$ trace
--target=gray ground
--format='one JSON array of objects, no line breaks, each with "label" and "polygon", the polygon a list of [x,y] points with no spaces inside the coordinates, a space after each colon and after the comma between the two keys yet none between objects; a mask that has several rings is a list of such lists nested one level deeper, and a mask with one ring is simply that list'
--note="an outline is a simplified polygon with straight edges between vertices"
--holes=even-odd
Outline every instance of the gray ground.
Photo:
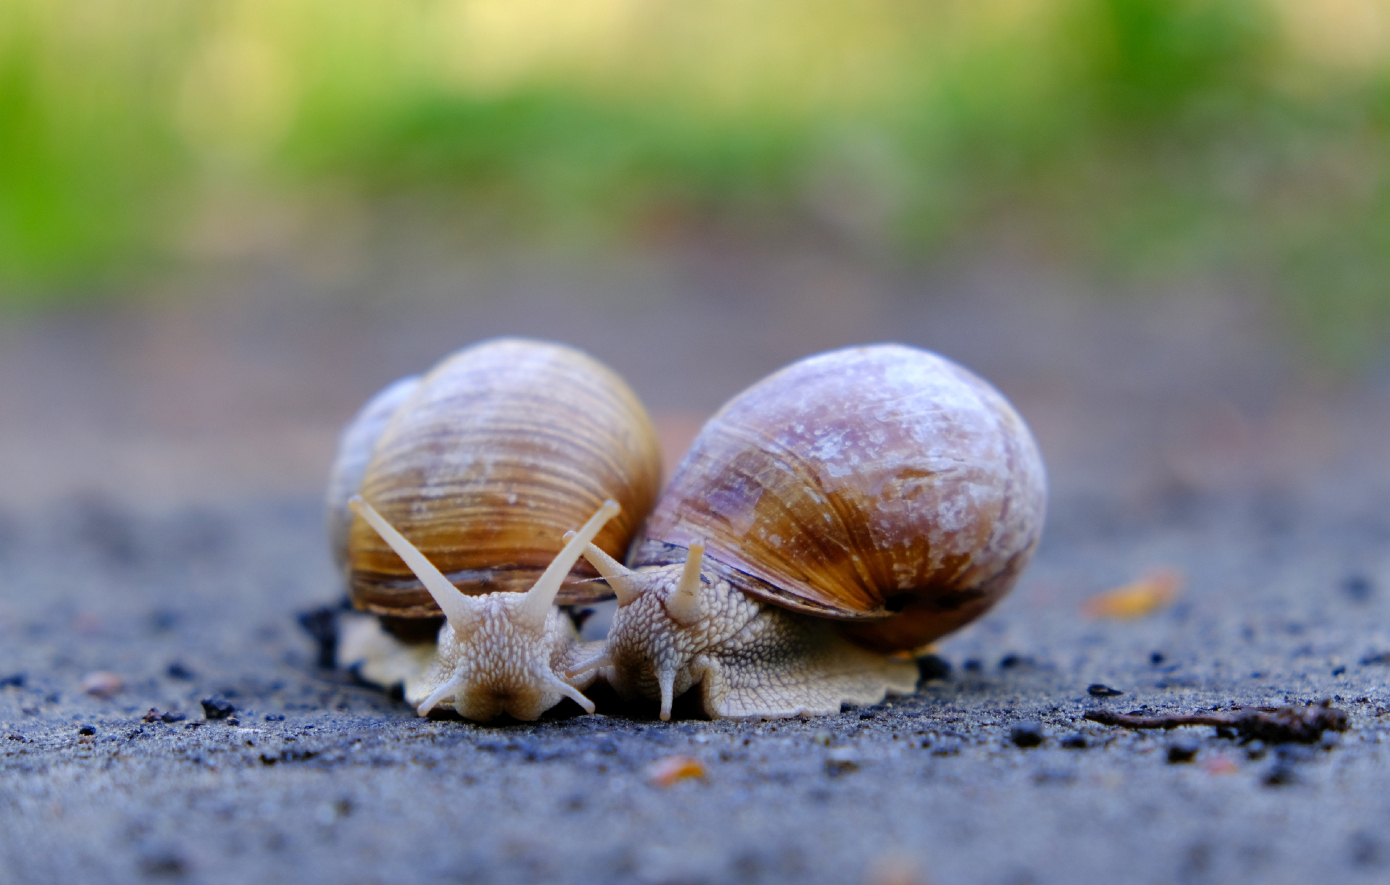
[{"label": "gray ground", "polygon": [[[1390,874],[1390,666],[1375,659],[1390,649],[1390,379],[1381,363],[1359,378],[1334,380],[1304,368],[1244,300],[1228,292],[1167,292],[1100,301],[1024,264],[991,257],[952,272],[891,272],[802,250],[752,256],[713,248],[588,264],[499,258],[328,281],[289,265],[188,282],[201,296],[10,321],[0,332],[0,460],[0,679],[0,854],[6,881],[314,881],[817,882],[1382,881]],[[376,387],[476,338],[505,331],[573,341],[623,371],[655,412],[672,451],[721,399],[789,359],[834,345],[893,338],[936,348],[994,379],[1033,424],[1049,462],[1054,495],[1044,545],[1018,588],[995,612],[940,647],[953,672],[908,698],[819,720],[740,724],[687,718],[667,724],[607,702],[594,717],[567,706],[542,723],[489,726],[422,720],[385,696],[319,669],[295,613],[338,597],[325,552],[318,498],[336,427]],[[1236,704],[1294,704],[1327,697],[1350,714],[1351,730],[1310,746],[1243,744],[1202,728],[1132,733],[1082,721],[1087,709],[1193,712]],[[1136,621],[1087,620],[1081,602],[1156,567],[1180,569],[1187,583],[1176,605]],[[701,760],[706,776],[660,787],[648,775],[653,762],[680,753]],[[82,679],[96,670],[119,674],[124,687],[106,699],[82,692]],[[199,700],[218,694],[237,708],[231,719],[205,722]],[[1042,746],[1016,746],[1015,726],[1038,722]],[[144,723],[151,706],[186,719]],[[1191,762],[1168,762],[1172,745],[1196,752]],[[1124,692],[1108,699],[1088,695],[1092,682]]]}]

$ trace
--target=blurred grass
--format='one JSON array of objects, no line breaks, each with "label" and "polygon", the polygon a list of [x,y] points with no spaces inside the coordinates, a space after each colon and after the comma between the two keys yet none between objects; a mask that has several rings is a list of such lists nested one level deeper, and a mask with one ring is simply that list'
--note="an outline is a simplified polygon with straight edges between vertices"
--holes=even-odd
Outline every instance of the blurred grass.
[{"label": "blurred grass", "polygon": [[517,232],[628,238],[713,223],[751,232],[810,225],[867,249],[926,257],[1008,225],[1051,253],[1118,278],[1223,273],[1270,294],[1316,350],[1351,365],[1385,343],[1390,325],[1390,0],[860,0],[713,0],[697,5],[644,0],[332,0],[10,0],[0,7],[0,304],[47,303],[219,248],[229,205],[258,208],[334,194],[368,206],[417,194]]}]

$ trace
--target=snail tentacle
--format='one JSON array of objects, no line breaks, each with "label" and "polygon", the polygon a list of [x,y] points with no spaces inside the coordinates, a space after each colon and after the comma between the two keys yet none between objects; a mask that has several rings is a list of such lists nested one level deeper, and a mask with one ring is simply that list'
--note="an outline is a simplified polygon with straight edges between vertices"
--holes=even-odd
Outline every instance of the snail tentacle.
[{"label": "snail tentacle", "polygon": [[573,686],[565,682],[547,671],[542,674],[537,674],[554,690],[576,702],[589,714],[593,714],[596,709],[595,704]]},{"label": "snail tentacle", "polygon": [[423,701],[417,707],[417,712],[421,717],[426,716],[442,701],[455,697],[463,681],[456,676],[437,688]]},{"label": "snail tentacle", "polygon": [[533,586],[525,595],[518,609],[518,616],[538,628],[542,628],[555,601],[564,579],[594,538],[608,521],[620,511],[620,505],[609,498],[550,563]]},{"label": "snail tentacle", "polygon": [[[500,592],[470,598],[457,591],[428,559],[368,505],[357,498],[349,505],[369,522],[424,583],[446,613],[446,623],[439,632],[436,657],[425,678],[406,685],[406,699],[423,715],[450,698],[455,709],[466,718],[485,721],[503,713],[525,720],[534,720],[564,697],[570,697],[591,713],[595,706],[562,676],[578,641],[573,626],[553,603],[563,578],[606,521],[620,510],[615,502],[607,501],[548,567],[532,589],[525,593]],[[585,687],[594,680],[592,676],[582,682]],[[453,595],[438,586],[442,582]]]},{"label": "snail tentacle", "polygon": [[[637,597],[639,590],[633,579],[633,572],[624,566],[592,542],[585,547],[582,555],[594,567],[613,590],[620,606],[631,604]],[[578,534],[575,532],[567,532],[564,537],[566,543]]]},{"label": "snail tentacle", "polygon": [[660,709],[659,718],[663,721],[669,721],[674,697],[674,685],[677,672],[676,667],[662,667],[657,674],[660,696]]},{"label": "snail tentacle", "polygon": [[585,674],[613,666],[614,662],[604,651],[599,654],[570,668],[565,671],[565,676],[572,679]]},{"label": "snail tentacle", "polygon": [[368,523],[406,564],[422,583],[450,623],[458,629],[467,629],[475,620],[475,612],[468,597],[463,595],[412,543],[397,531],[370,505],[359,496],[353,496],[348,502],[348,507]]},{"label": "snail tentacle", "polygon": [[666,603],[667,611],[676,622],[688,627],[698,623],[704,616],[700,600],[701,571],[705,547],[703,540],[696,540],[689,543],[689,553],[681,575],[679,584]]}]

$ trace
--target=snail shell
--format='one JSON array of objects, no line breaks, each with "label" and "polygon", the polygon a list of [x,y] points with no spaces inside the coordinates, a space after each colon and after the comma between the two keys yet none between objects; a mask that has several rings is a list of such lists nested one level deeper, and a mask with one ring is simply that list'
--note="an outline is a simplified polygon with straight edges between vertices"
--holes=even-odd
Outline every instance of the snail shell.
[{"label": "snail shell", "polygon": [[845,349],[810,357],[774,373],[731,400],[703,427],[648,522],[645,540],[630,561],[636,567],[681,562],[691,541],[705,540],[707,561],[741,591],[797,612],[852,622],[846,631],[863,645],[887,652],[916,649],[982,614],[1010,589],[1037,545],[1043,524],[1046,494],[1042,459],[1023,419],[997,390],[959,365],[933,353],[899,344]]},{"label": "snail shell", "polygon": [[[652,425],[634,394],[617,375],[587,355],[565,346],[519,339],[497,339],[458,351],[421,378],[405,378],[375,396],[345,430],[329,485],[329,535],[355,607],[381,616],[390,636],[369,619],[357,619],[339,641],[338,663],[359,666],[362,677],[384,685],[403,683],[405,696],[424,715],[446,702],[467,718],[487,720],[504,713],[532,720],[567,696],[592,713],[594,705],[580,693],[595,677],[568,679],[562,675],[582,651],[570,621],[554,606],[603,598],[609,592],[579,558],[586,545],[621,556],[655,501],[660,474],[659,448]],[[578,540],[565,544],[564,532],[578,528]],[[437,640],[437,645],[410,644],[421,639]]]},{"label": "snail shell", "polygon": [[[403,379],[374,397],[345,431],[329,489],[330,541],[346,573],[351,600],[358,609],[399,618],[438,618],[441,610],[406,564],[369,525],[347,513],[346,500],[357,493],[426,556],[464,595],[527,591],[562,548],[562,534],[583,524],[608,498],[622,507],[594,541],[599,548],[622,557],[655,500],[661,472],[658,442],[652,425],[636,396],[619,376],[585,353],[562,345],[519,339],[496,339],[462,349],[419,379]],[[582,560],[564,581],[558,600],[563,604],[587,603],[611,594]]]},{"label": "snail shell", "polygon": [[592,548],[587,554],[618,592],[620,606],[602,654],[568,671],[571,676],[595,668],[625,697],[660,697],[662,718],[668,718],[673,696],[699,684],[710,716],[771,717],[835,713],[842,703],[877,703],[888,692],[911,692],[916,670],[903,656],[980,615],[1010,590],[1037,545],[1043,524],[1046,493],[1042,460],[1026,424],[998,391],[960,366],[933,353],[899,344],[847,348],[804,359],[764,379],[729,401],[701,430],[649,520],[627,569]]}]

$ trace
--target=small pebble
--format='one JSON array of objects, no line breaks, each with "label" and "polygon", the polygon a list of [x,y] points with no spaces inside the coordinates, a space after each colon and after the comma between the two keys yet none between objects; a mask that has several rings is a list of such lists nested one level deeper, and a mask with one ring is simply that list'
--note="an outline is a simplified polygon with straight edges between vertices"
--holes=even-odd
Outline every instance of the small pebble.
[{"label": "small pebble", "polygon": [[1149,657],[1150,663],[1155,666],[1161,665],[1166,659],[1164,654],[1159,651],[1153,651]]},{"label": "small pebble", "polygon": [[1096,683],[1088,686],[1087,691],[1090,696],[1095,697],[1113,697],[1123,695],[1123,692],[1100,683]]},{"label": "small pebble", "polygon": [[1011,653],[1006,655],[1000,660],[999,667],[1003,669],[1025,668],[1035,666],[1035,662],[1032,657]]},{"label": "small pebble", "polygon": [[206,720],[222,720],[231,716],[235,711],[235,707],[225,699],[218,697],[210,697],[200,701]]},{"label": "small pebble", "polygon": [[1044,735],[1041,723],[1034,721],[1018,723],[1011,728],[1010,739],[1013,744],[1021,748],[1030,748],[1039,746],[1043,743]]},{"label": "small pebble", "polygon": [[313,638],[318,646],[317,663],[320,668],[331,669],[336,665],[336,652],[338,640],[338,611],[336,607],[325,606],[299,613],[298,622],[303,630]]},{"label": "small pebble", "polygon": [[109,698],[123,689],[123,680],[118,674],[108,671],[95,671],[87,674],[81,679],[80,688],[84,693],[101,698]]},{"label": "small pebble", "polygon": [[180,661],[173,661],[166,667],[166,675],[171,679],[184,681],[193,680],[196,676],[195,672],[190,669]]},{"label": "small pebble", "polygon": [[928,654],[917,658],[916,662],[919,673],[920,682],[940,681],[949,679],[953,669],[949,661],[935,654]]},{"label": "small pebble", "polygon": [[147,877],[175,879],[184,877],[189,871],[188,864],[182,857],[175,853],[166,851],[162,851],[147,855],[140,861],[140,869]]},{"label": "small pebble", "polygon": [[587,799],[583,793],[572,793],[562,801],[562,807],[568,811],[576,812],[584,810],[587,804]]},{"label": "small pebble", "polygon": [[1354,574],[1347,577],[1342,581],[1341,588],[1344,593],[1356,602],[1367,602],[1374,593],[1374,587],[1369,577],[1359,574]]},{"label": "small pebble", "polygon": [[1174,764],[1191,762],[1196,758],[1200,745],[1192,739],[1180,738],[1169,744],[1167,751],[1167,761]]},{"label": "small pebble", "polygon": [[853,772],[858,771],[860,767],[858,754],[851,747],[834,747],[827,752],[824,764],[827,774],[834,777]]},{"label": "small pebble", "polygon": [[1086,737],[1080,734],[1073,734],[1061,740],[1061,747],[1068,749],[1085,749],[1089,746]]},{"label": "small pebble", "polygon": [[679,755],[666,757],[655,762],[647,768],[646,776],[649,783],[662,788],[667,788],[682,780],[693,778],[703,778],[706,773],[705,767],[699,760],[689,756]]},{"label": "small pebble", "polygon": [[85,737],[93,736],[96,734],[96,730],[93,726],[85,725],[78,728],[78,734]]},{"label": "small pebble", "polygon": [[282,714],[264,714],[264,720],[268,721],[276,722],[285,720],[285,716]]},{"label": "small pebble", "polygon": [[1262,783],[1267,786],[1283,786],[1293,783],[1298,779],[1293,766],[1282,760],[1275,763],[1262,778]]},{"label": "small pebble", "polygon": [[0,678],[0,688],[11,687],[18,688],[22,688],[26,685],[27,676],[24,672],[20,672]]}]

